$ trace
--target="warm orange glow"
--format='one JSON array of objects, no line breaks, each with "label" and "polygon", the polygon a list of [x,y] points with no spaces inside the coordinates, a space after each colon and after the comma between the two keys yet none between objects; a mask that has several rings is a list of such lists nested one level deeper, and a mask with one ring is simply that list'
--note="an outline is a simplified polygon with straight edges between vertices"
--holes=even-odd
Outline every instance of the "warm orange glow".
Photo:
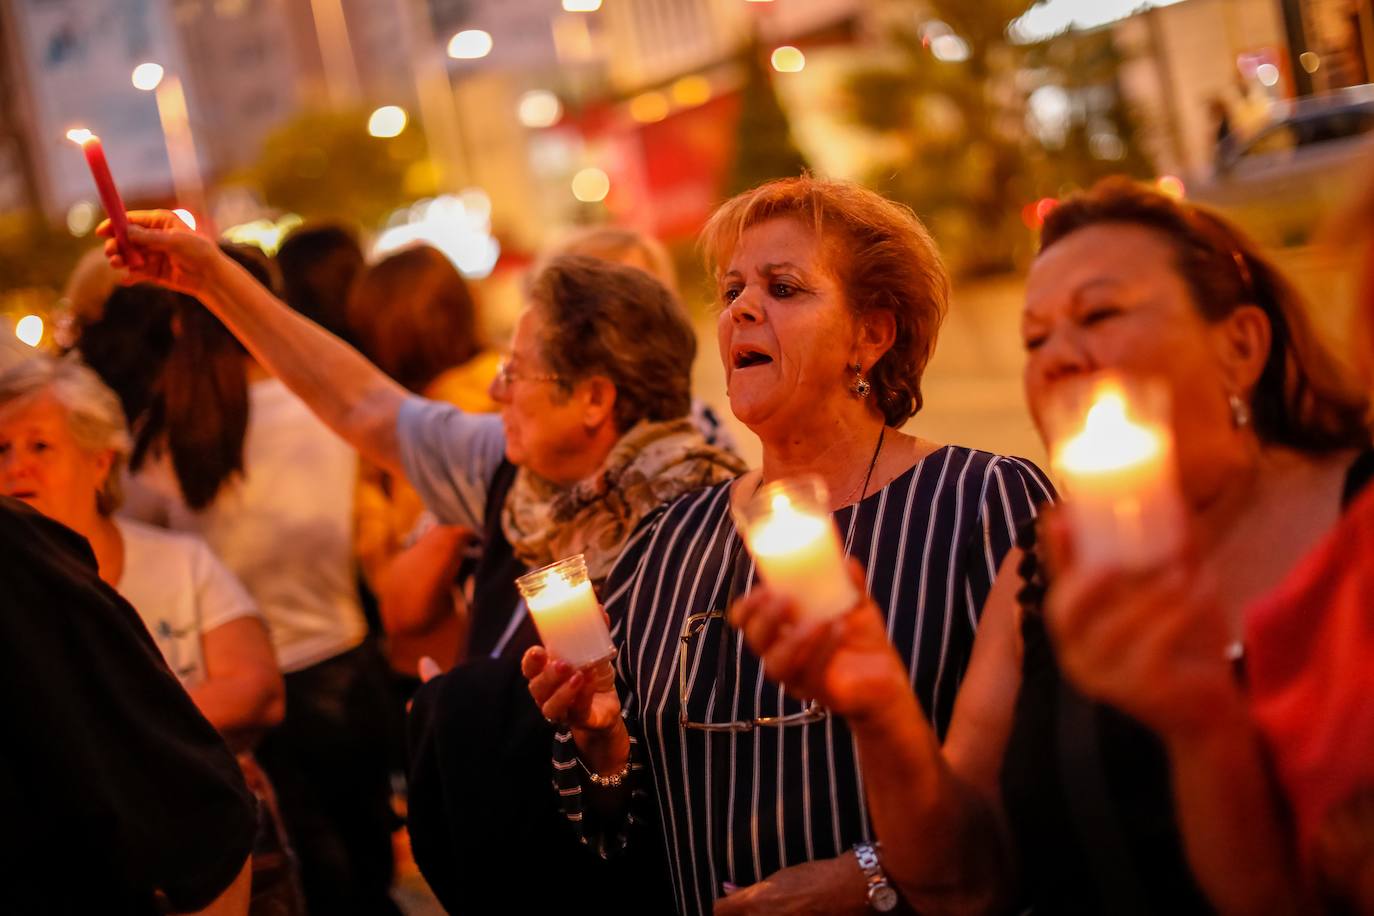
[{"label": "warm orange glow", "polygon": [[1134,422],[1128,415],[1125,395],[1120,389],[1104,387],[1086,414],[1083,429],[1061,445],[1057,461],[1061,469],[1074,474],[1086,474],[1117,471],[1155,461],[1163,449],[1157,433]]},{"label": "warm orange glow", "polygon": [[1159,178],[1156,183],[1161,192],[1175,199],[1180,199],[1184,197],[1186,193],[1186,189],[1182,180],[1176,176],[1170,175],[1166,175]]},{"label": "warm orange glow", "polygon": [[710,81],[705,77],[697,75],[691,75],[679,79],[673,83],[670,90],[673,101],[680,106],[689,107],[701,105],[710,100],[712,96],[712,89]]},{"label": "warm orange glow", "polygon": [[636,121],[642,123],[651,123],[663,120],[668,114],[670,110],[670,105],[666,97],[661,92],[645,92],[632,99],[629,106],[630,115]]}]

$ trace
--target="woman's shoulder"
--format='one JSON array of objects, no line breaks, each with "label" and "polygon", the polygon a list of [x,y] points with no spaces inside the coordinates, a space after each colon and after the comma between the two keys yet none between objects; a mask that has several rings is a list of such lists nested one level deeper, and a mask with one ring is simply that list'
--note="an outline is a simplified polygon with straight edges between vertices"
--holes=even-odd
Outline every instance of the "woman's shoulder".
[{"label": "woman's shoulder", "polygon": [[608,580],[623,582],[637,575],[653,557],[654,568],[664,567],[663,559],[684,544],[683,534],[714,533],[723,525],[733,525],[729,510],[730,488],[735,481],[729,480],[686,493],[659,507],[642,519],[634,532],[626,542]]},{"label": "woman's shoulder", "polygon": [[932,470],[936,471],[933,478],[939,486],[957,488],[980,503],[994,497],[1005,500],[1009,488],[1035,505],[1056,499],[1055,490],[1046,473],[1034,462],[1028,459],[965,446],[951,444],[936,447],[918,461],[904,474],[893,480],[893,484],[925,476]]},{"label": "woman's shoulder", "polygon": [[124,541],[126,552],[147,552],[166,562],[176,560],[188,562],[202,552],[210,553],[210,549],[201,538],[189,533],[171,530],[123,516],[117,516],[114,520]]}]

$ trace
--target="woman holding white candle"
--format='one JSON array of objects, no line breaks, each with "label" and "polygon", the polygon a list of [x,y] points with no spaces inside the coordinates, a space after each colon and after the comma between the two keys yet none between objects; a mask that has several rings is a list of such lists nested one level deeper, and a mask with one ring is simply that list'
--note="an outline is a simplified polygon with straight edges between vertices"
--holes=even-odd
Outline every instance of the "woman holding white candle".
[{"label": "woman holding white candle", "polygon": [[[555,776],[571,820],[591,847],[609,857],[632,839],[639,804],[656,808],[667,845],[679,912],[863,912],[893,903],[870,844],[873,837],[849,725],[764,678],[764,663],[725,622],[725,610],[756,581],[748,540],[763,578],[799,588],[817,617],[841,616],[860,595],[841,556],[861,557],[887,620],[877,629],[883,647],[889,633],[899,648],[902,690],[914,687],[943,735],[984,607],[994,592],[1009,600],[1014,586],[1013,532],[1050,493],[1039,471],[1025,461],[930,442],[900,430],[922,405],[920,385],[946,306],[949,285],[935,246],[911,212],[854,185],[804,178],[768,183],[725,204],[703,235],[720,293],[719,341],[733,413],[763,440],[762,470],[679,499],[634,537],[600,592],[613,623],[623,695],[596,689],[590,678],[534,648],[525,656],[525,671],[546,716],[570,723],[572,739],[556,744]],[[773,486],[810,475],[814,500]]]},{"label": "woman holding white candle", "polygon": [[[489,392],[501,408],[499,416],[469,414],[452,405],[411,395],[345,343],[292,310],[168,212],[130,213],[130,242],[149,257],[133,276],[196,295],[273,375],[367,460],[410,481],[439,522],[481,530],[484,544],[472,578],[471,622],[465,663],[417,695],[412,721],[412,766],[434,777],[410,782],[413,851],[436,893],[455,909],[490,910],[509,907],[508,888],[525,880],[532,862],[550,880],[523,891],[522,906],[562,900],[568,889],[556,876],[589,877],[558,849],[563,836],[544,771],[549,728],[520,688],[519,657],[538,637],[514,581],[526,571],[583,552],[593,583],[602,579],[639,522],[665,501],[702,486],[733,478],[744,468],[733,454],[711,445],[689,419],[691,366],[697,343],[684,309],[665,287],[641,270],[578,256],[555,258],[534,277],[507,356]],[[489,754],[472,753],[472,734],[483,734]],[[105,248],[115,266],[124,266],[113,240]],[[452,759],[442,754],[451,737],[456,745]]]},{"label": "woman holding white candle", "polygon": [[[1041,612],[1047,582],[1036,548],[1024,557],[1021,621],[985,619],[949,734],[942,748],[904,692],[896,654],[875,649],[879,618],[867,605],[822,636],[773,635],[796,611],[773,594],[754,594],[735,611],[757,651],[766,652],[794,689],[879,726],[859,729],[861,755],[903,760],[903,779],[868,779],[869,800],[890,870],[906,898],[923,913],[990,909],[1016,895],[1015,862],[1022,876],[1019,902],[1050,912],[1136,912],[1281,911],[1295,907],[1287,855],[1245,800],[1265,793],[1263,768],[1235,686],[1227,645],[1239,635],[1245,606],[1274,582],[1338,518],[1342,505],[1374,470],[1361,394],[1344,385],[1330,358],[1315,341],[1292,288],[1240,233],[1214,216],[1127,182],[1110,182],[1061,205],[1046,222],[1041,254],[1030,274],[1024,320],[1027,396],[1042,431],[1067,387],[1106,371],[1155,378],[1168,392],[1180,496],[1192,542],[1192,562],[1205,568],[1215,600],[1201,601],[1170,555],[1158,555],[1142,573],[1132,554],[1084,545],[1074,512],[1053,520],[1059,567],[1047,611]],[[1198,887],[1191,873],[1216,875],[1207,865],[1221,852],[1246,860],[1247,869]]]}]

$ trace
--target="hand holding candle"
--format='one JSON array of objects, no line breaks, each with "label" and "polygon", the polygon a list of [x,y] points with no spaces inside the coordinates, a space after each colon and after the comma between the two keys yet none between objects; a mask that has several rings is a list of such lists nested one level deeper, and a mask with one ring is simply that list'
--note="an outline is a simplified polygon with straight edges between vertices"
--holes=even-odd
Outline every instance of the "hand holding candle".
[{"label": "hand holding candle", "polygon": [[584,557],[579,554],[522,576],[515,582],[525,599],[531,616],[546,648],[551,655],[577,668],[596,667],[595,676],[600,680],[614,676],[609,661],[614,651],[606,621],[588,578]]},{"label": "hand holding candle", "polygon": [[92,175],[103,207],[109,217],[120,252],[126,263],[132,267],[141,266],[142,258],[129,244],[127,216],[124,205],[109,168],[100,139],[88,130],[77,128],[68,131],[67,137],[81,147]]},{"label": "hand holding candle", "polygon": [[837,617],[854,607],[860,597],[846,570],[836,527],[828,507],[828,495],[823,482],[818,477],[809,476],[793,480],[777,481],[761,488],[741,512],[740,529],[762,576],[771,589],[795,602],[804,619],[821,620]]},{"label": "hand holding candle", "polygon": [[1085,566],[1114,565],[1129,569],[1145,569],[1175,556],[1182,547],[1185,524],[1176,479],[1173,439],[1162,391],[1143,384],[1128,385],[1120,380],[1100,379],[1085,389],[1067,391],[1058,411],[1065,433],[1053,443],[1051,460],[1065,491],[1064,507],[1072,529],[1075,558]]}]

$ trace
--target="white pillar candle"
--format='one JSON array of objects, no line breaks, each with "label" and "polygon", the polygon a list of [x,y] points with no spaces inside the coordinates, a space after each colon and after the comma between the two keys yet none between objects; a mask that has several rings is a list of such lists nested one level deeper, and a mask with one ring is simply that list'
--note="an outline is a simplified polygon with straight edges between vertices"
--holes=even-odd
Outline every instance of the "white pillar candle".
[{"label": "white pillar candle", "polygon": [[544,645],[551,655],[579,668],[587,667],[607,660],[613,653],[613,646],[605,619],[588,578],[584,558],[580,554],[519,577],[516,583],[523,596]]},{"label": "white pillar candle", "polygon": [[1064,490],[1064,506],[1073,529],[1075,558],[1085,566],[1110,565],[1134,569],[1147,568],[1175,556],[1181,545],[1185,528],[1175,475],[1173,439],[1165,410],[1161,410],[1156,397],[1152,416],[1148,397],[1130,398],[1123,383],[1108,381],[1096,384],[1079,428],[1055,444],[1053,463]]},{"label": "white pillar candle", "polygon": [[770,588],[794,601],[805,619],[822,620],[839,616],[854,607],[860,597],[849,576],[823,482],[816,478],[776,482],[762,489],[742,512],[742,533],[764,580]]}]

